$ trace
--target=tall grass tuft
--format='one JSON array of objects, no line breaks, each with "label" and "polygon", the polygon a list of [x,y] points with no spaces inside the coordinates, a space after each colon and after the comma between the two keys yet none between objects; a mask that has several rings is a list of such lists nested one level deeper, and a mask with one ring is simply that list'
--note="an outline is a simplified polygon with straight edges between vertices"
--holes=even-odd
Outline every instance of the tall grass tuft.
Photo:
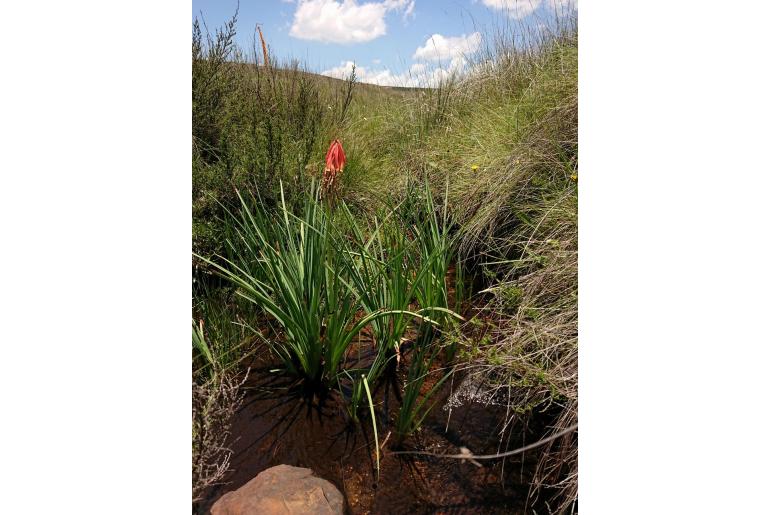
[{"label": "tall grass tuft", "polygon": [[383,318],[406,315],[421,318],[420,313],[390,309],[385,304],[356,320],[362,295],[369,292],[370,285],[360,279],[358,267],[350,263],[356,253],[350,250],[348,240],[335,232],[331,206],[317,200],[319,193],[315,182],[305,196],[301,218],[291,213],[282,193],[280,210],[271,212],[260,199],[240,196],[242,207],[238,214],[228,213],[229,234],[235,235],[236,241],[227,240],[233,257],[213,260],[200,256],[235,286],[238,294],[272,317],[282,328],[283,334],[272,343],[272,348],[282,360],[289,372],[309,380],[311,384],[335,385],[339,378],[340,366],[345,352],[355,336],[365,327]]},{"label": "tall grass tuft", "polygon": [[[351,229],[352,250],[351,255],[351,278],[366,313],[374,313],[384,310],[392,314],[372,321],[372,333],[377,350],[374,360],[366,372],[366,379],[371,384],[379,378],[388,363],[401,360],[400,349],[411,322],[418,321],[421,332],[443,328],[447,320],[462,318],[448,307],[446,284],[447,267],[452,255],[452,244],[443,224],[438,221],[429,192],[425,197],[403,201],[380,212],[365,232],[347,206],[342,205],[347,224]],[[355,412],[361,399],[361,383],[355,382],[350,402],[351,413]]]}]

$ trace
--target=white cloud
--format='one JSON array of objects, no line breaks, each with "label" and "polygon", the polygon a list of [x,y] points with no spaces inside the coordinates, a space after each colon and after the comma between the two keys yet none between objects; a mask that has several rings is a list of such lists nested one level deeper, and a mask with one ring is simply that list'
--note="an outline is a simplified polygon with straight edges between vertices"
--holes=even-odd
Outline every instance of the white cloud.
[{"label": "white cloud", "polygon": [[[407,87],[426,86],[431,78],[421,72],[417,74],[407,73],[395,74],[390,70],[386,68],[380,69],[373,69],[361,66],[356,66],[356,77],[359,82],[384,86]],[[349,77],[353,66],[353,61],[344,61],[340,66],[323,71],[321,75],[325,75],[341,79],[345,79]]]},{"label": "white cloud", "polygon": [[[418,62],[413,62],[407,71],[403,73],[393,73],[389,68],[374,69],[356,65],[356,75],[359,82],[388,86],[415,87],[432,87],[456,73],[462,73],[466,70],[467,58],[477,50],[481,43],[481,34],[476,32],[469,35],[451,37],[435,34],[428,39],[425,43],[414,51],[413,59]],[[339,66],[320,72],[324,75],[342,79],[349,77],[353,66],[353,61],[343,61]],[[374,64],[380,64],[380,59],[373,59]]]},{"label": "white cloud", "polygon": [[449,70],[459,70],[465,66],[467,58],[477,51],[481,43],[481,35],[478,31],[467,36],[464,35],[452,37],[444,36],[440,34],[435,34],[429,38],[424,45],[417,48],[413,56],[414,60],[435,61],[442,61],[449,64]]},{"label": "white cloud", "polygon": [[520,19],[529,15],[537,9],[543,0],[482,0],[483,4],[491,8],[505,11],[512,18]]},{"label": "white cloud", "polygon": [[408,19],[410,16],[414,17],[414,13],[415,1],[413,0],[407,5],[403,15],[404,20]]},{"label": "white cloud", "polygon": [[414,0],[388,0],[358,4],[357,0],[299,0],[290,32],[291,36],[301,39],[337,43],[354,43],[370,41],[386,34],[385,15],[390,11],[403,11],[410,14],[414,8]]},{"label": "white cloud", "polygon": [[475,32],[467,36],[463,35],[454,37],[449,37],[439,34],[435,34],[427,39],[426,43],[422,46],[417,48],[413,56],[414,59],[418,59],[432,61],[444,59],[452,59],[471,54],[477,50],[481,42],[481,36],[479,32]]},{"label": "white cloud", "polygon": [[[406,86],[410,85],[404,75],[396,75],[386,68],[378,70],[374,70],[361,66],[356,66],[356,72],[357,80],[363,83],[375,84],[385,86]],[[354,63],[353,61],[343,61],[340,66],[321,72],[324,75],[341,79],[345,79],[349,77]]]},{"label": "white cloud", "polygon": [[410,67],[410,71],[411,73],[416,75],[424,73],[427,68],[426,64],[422,63],[415,63]]},{"label": "white cloud", "polygon": [[414,4],[414,0],[384,0],[383,3],[386,7],[386,8],[390,10],[395,9],[401,9],[405,7],[410,8],[414,6],[409,4]]},{"label": "white cloud", "polygon": [[[393,73],[389,68],[374,69],[356,65],[356,77],[359,82],[384,86],[405,87],[435,87],[443,80],[448,78],[454,74],[463,71],[459,68],[453,67],[428,66],[424,63],[415,63],[410,66],[409,70],[403,73]],[[343,79],[347,79],[350,75],[354,61],[343,61],[341,65],[321,72],[322,75]]]}]

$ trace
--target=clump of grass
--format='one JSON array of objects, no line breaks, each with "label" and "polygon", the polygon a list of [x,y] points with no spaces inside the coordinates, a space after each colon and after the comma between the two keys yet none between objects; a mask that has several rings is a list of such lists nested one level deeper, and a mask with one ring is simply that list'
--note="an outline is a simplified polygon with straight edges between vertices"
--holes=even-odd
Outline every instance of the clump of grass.
[{"label": "clump of grass", "polygon": [[[448,320],[446,316],[449,309],[449,292],[447,280],[450,265],[455,256],[455,237],[450,235],[451,224],[445,196],[444,207],[439,211],[436,206],[430,188],[425,187],[423,198],[418,201],[419,208],[412,215],[415,222],[412,227],[415,239],[419,244],[421,262],[426,265],[423,278],[418,284],[417,291],[417,300],[420,305],[431,307],[433,316],[439,323],[442,328]],[[448,183],[446,190],[448,194]]]},{"label": "clump of grass", "polygon": [[[383,273],[378,262],[369,256],[366,245],[354,251],[349,241],[334,228],[334,211],[330,205],[318,201],[318,187],[314,184],[306,195],[301,217],[292,214],[282,194],[280,210],[273,212],[258,199],[241,196],[242,207],[239,214],[229,213],[229,233],[236,237],[236,242],[229,242],[233,257],[213,260],[199,256],[216,269],[237,288],[237,293],[267,314],[280,325],[283,334],[272,342],[272,348],[281,359],[290,373],[303,377],[314,385],[334,386],[339,379],[343,357],[352,340],[362,329],[383,319],[390,325],[379,325],[380,348],[387,349],[393,346],[393,332],[386,338],[386,327],[396,327],[402,334],[404,317],[412,317],[434,323],[420,313],[426,311],[447,310],[437,306],[424,306],[417,312],[407,310],[410,294],[401,288],[408,286],[397,280],[384,295],[375,295]],[[362,306],[368,310],[359,320],[355,317]],[[368,266],[377,266],[377,272],[370,272]]]},{"label": "clump of grass", "polygon": [[377,350],[374,359],[360,381],[351,376],[353,383],[352,391],[349,400],[349,413],[355,421],[362,396],[363,379],[372,384],[377,381],[390,361],[397,358],[400,345],[411,319],[409,309],[414,297],[414,277],[417,266],[414,258],[413,245],[392,221],[393,211],[382,214],[381,218],[375,218],[373,226],[368,229],[370,235],[366,235],[347,205],[342,205],[342,211],[351,230],[350,263],[352,267],[351,280],[365,313],[375,313],[384,309],[391,311],[393,316],[372,321],[372,336]]},{"label": "clump of grass", "polygon": [[[315,383],[330,382],[335,378],[342,354],[356,331],[347,332],[347,327],[353,320],[356,308],[353,297],[340,275],[344,266],[335,249],[336,242],[331,233],[329,212],[315,200],[316,192],[314,187],[307,196],[301,219],[291,213],[282,194],[280,212],[272,214],[261,201],[253,197],[248,200],[239,194],[242,205],[239,216],[231,213],[227,220],[231,234],[237,235],[237,243],[230,243],[229,247],[234,250],[234,259],[223,258],[221,263],[202,258],[216,268],[238,288],[238,294],[270,315],[283,329],[285,338],[274,343],[273,348],[290,372],[304,377]],[[255,267],[260,271],[259,277],[249,272]]]},{"label": "clump of grass", "polygon": [[[560,197],[551,199],[529,228],[516,233],[522,253],[532,253],[545,258],[539,262],[520,262],[505,269],[500,285],[489,289],[493,296],[489,309],[496,321],[492,344],[482,356],[481,364],[494,364],[494,376],[486,375],[489,392],[500,392],[509,397],[512,407],[524,408],[528,415],[534,410],[557,406],[559,414],[552,431],[558,431],[577,423],[578,398],[577,393],[578,362],[577,325],[577,211],[576,192],[568,190]],[[565,509],[577,497],[577,438],[571,434],[548,444],[544,449],[533,483],[531,502],[555,486]],[[517,305],[510,304],[509,283],[515,279]],[[514,410],[512,417],[522,417],[522,410]]]},{"label": "clump of grass", "polygon": [[[451,320],[462,318],[449,308],[446,278],[449,262],[453,254],[453,244],[448,235],[447,220],[440,221],[433,204],[431,195],[428,190],[425,196],[408,199],[388,208],[368,229],[367,237],[348,207],[343,205],[353,242],[352,261],[354,268],[351,277],[365,312],[370,313],[385,310],[393,315],[372,320],[372,332],[377,350],[374,360],[367,370],[366,377],[369,383],[375,383],[388,363],[400,360],[400,347],[410,323],[415,319],[421,320],[420,329],[429,333],[430,339]],[[361,399],[361,383],[355,381],[350,401],[350,410],[354,414]],[[414,302],[418,308],[409,309]]]},{"label": "clump of grass", "polygon": [[[381,224],[377,219],[371,236],[365,244],[355,222],[351,221],[360,244],[361,268],[370,286],[362,289],[368,293],[362,301],[369,310],[385,305],[404,311],[413,301],[421,308],[416,312],[426,317],[418,327],[418,337],[411,356],[402,402],[396,420],[394,445],[400,446],[406,437],[417,431],[433,405],[427,403],[450,375],[450,371],[434,384],[430,390],[421,395],[422,388],[442,348],[437,335],[449,325],[450,320],[462,319],[459,315],[450,309],[447,278],[449,264],[454,255],[454,240],[449,233],[450,223],[445,209],[441,214],[434,204],[431,191],[426,188],[421,194],[415,186],[406,197],[388,212]],[[379,344],[377,357],[367,376],[370,382],[380,372],[382,364],[401,357],[399,350],[409,320],[405,316],[379,320],[374,332]],[[367,265],[367,254],[374,265]]]}]

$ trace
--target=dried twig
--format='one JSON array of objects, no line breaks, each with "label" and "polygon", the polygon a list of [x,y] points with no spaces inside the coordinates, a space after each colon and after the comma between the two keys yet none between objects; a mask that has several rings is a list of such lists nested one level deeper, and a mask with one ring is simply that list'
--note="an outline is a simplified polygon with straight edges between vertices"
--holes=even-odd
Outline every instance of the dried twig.
[{"label": "dried twig", "polygon": [[493,459],[510,456],[522,453],[535,448],[539,447],[559,438],[577,429],[578,425],[576,424],[566,429],[532,444],[507,452],[489,455],[474,455],[468,452],[453,455],[432,453],[427,451],[395,451],[390,454],[402,454],[425,455],[443,458],[470,460],[478,460]]}]

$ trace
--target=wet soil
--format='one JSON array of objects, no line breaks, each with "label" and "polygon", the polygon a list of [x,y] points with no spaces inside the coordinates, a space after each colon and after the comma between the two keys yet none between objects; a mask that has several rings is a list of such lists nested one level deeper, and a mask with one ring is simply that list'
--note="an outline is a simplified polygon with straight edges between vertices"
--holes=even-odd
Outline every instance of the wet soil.
[{"label": "wet soil", "polygon": [[[281,464],[310,468],[318,476],[333,482],[345,496],[348,512],[352,514],[458,514],[471,513],[498,514],[523,513],[531,475],[537,460],[536,452],[510,459],[483,461],[480,467],[466,461],[426,456],[392,454],[395,436],[391,433],[400,402],[400,391],[405,379],[407,364],[390,371],[373,392],[381,451],[379,480],[377,476],[375,450],[370,417],[362,416],[359,424],[350,423],[339,391],[311,392],[262,361],[253,363],[244,403],[232,422],[231,469],[224,484],[211,488],[196,511],[207,514],[212,504],[226,492],[239,488],[267,468]],[[448,381],[437,395],[438,402],[416,435],[405,440],[401,449],[456,454],[465,446],[475,454],[499,452],[499,424],[504,418],[504,408],[472,402],[448,410],[442,408],[453,386]],[[518,433],[509,440],[513,447],[525,440],[524,434]],[[456,373],[454,380],[455,388],[459,379]],[[410,354],[405,351],[405,362]]]}]

